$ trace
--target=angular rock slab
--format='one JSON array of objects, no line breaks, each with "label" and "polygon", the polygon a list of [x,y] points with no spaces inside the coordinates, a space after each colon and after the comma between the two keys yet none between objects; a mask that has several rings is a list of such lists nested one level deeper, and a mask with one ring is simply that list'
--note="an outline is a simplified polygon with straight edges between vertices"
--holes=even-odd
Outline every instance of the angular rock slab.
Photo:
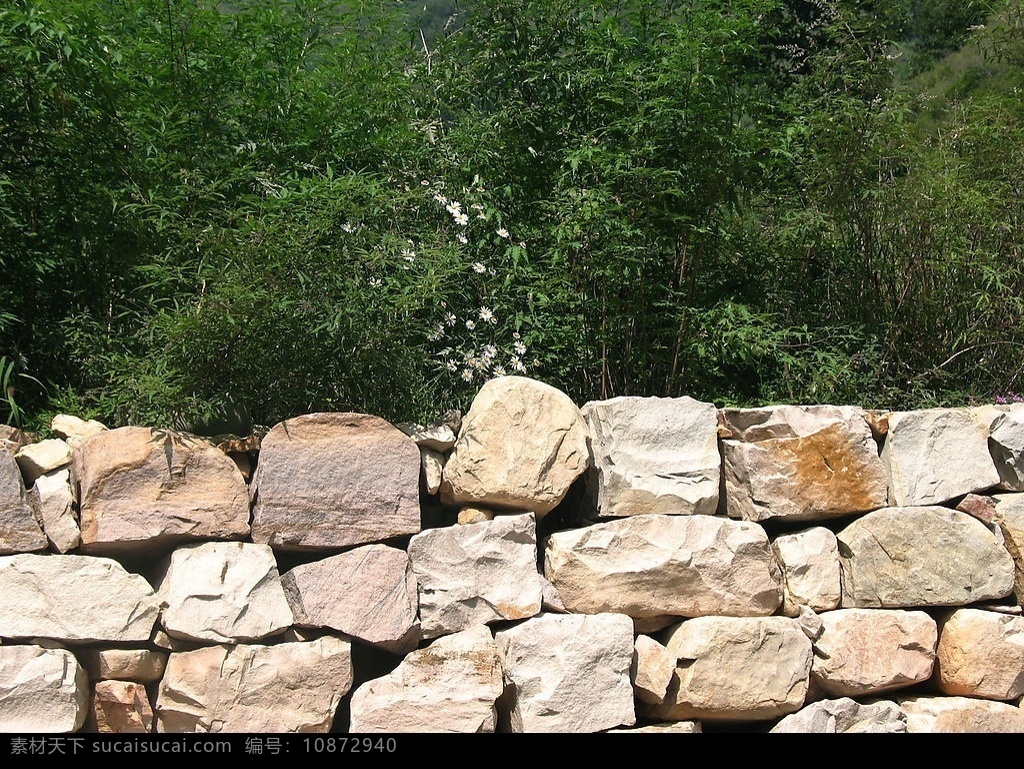
[{"label": "angular rock slab", "polygon": [[990,425],[989,447],[1001,481],[1000,487],[1007,490],[1019,492],[1024,490],[1024,404],[1015,404],[1009,410],[997,416]]},{"label": "angular rock slab", "polygon": [[145,684],[156,682],[163,676],[167,658],[167,653],[145,649],[92,649],[81,653],[80,658],[93,680],[114,680],[127,681]]},{"label": "angular rock slab", "polygon": [[841,574],[837,539],[834,533],[824,527],[817,527],[778,537],[771,544],[782,569],[784,586],[783,614],[793,617],[799,616],[799,606],[806,606],[816,612],[827,611],[837,608],[841,600]]},{"label": "angular rock slab", "polygon": [[647,635],[638,635],[634,643],[634,660],[631,673],[635,694],[640,701],[650,704],[659,704],[663,702],[675,671],[676,659],[665,647]]},{"label": "angular rock slab", "polygon": [[522,515],[505,515],[473,524],[427,530],[413,537],[409,544],[409,554],[418,587],[420,616],[424,637],[429,639],[466,629],[474,625],[532,617],[541,611],[543,592],[543,582],[537,570],[536,527],[533,513]]},{"label": "angular rock slab", "polygon": [[558,591],[568,611],[585,613],[616,612],[634,617],[723,615],[732,616],[761,616],[773,614],[782,600],[781,574],[764,530],[757,524],[707,516],[643,515],[556,533],[548,538],[545,551],[545,576]]},{"label": "angular rock slab", "polygon": [[134,682],[114,680],[103,680],[95,684],[92,700],[91,720],[99,733],[151,733],[153,724],[153,712],[145,686]]},{"label": "angular rock slab", "polygon": [[581,410],[589,429],[593,467],[588,471],[587,478],[593,511],[599,519],[644,514],[715,514],[718,505],[721,460],[718,449],[718,423],[716,406],[689,398],[619,397],[615,399],[586,403]]},{"label": "angular rock slab", "polygon": [[417,587],[409,556],[405,551],[383,545],[367,545],[338,555],[295,567],[281,578],[281,582],[297,625],[308,627],[328,627],[395,653],[405,653],[416,647],[420,638]]},{"label": "angular rock slab", "polygon": [[204,441],[166,431],[137,427],[126,427],[97,433],[73,448],[72,483],[78,487],[83,552],[119,554],[196,539],[237,539],[249,535],[248,491],[238,468],[224,453]]},{"label": "angular rock slab", "polygon": [[58,437],[63,439],[72,447],[92,436],[108,429],[105,425],[95,420],[84,420],[75,416],[63,414],[58,414],[51,419],[51,431]]},{"label": "angular rock slab", "polygon": [[419,486],[420,453],[414,441],[380,417],[354,413],[319,413],[297,417],[278,424],[263,438],[259,462],[252,484],[253,504],[252,540],[286,550],[311,550],[348,547],[416,533],[420,530]]},{"label": "angular rock slab", "polygon": [[897,703],[906,716],[908,733],[1024,733],[1024,709],[1005,703],[964,697],[920,697],[898,698]]},{"label": "angular rock slab", "polygon": [[58,439],[49,439],[36,443],[25,445],[15,454],[15,458],[22,472],[26,486],[31,486],[42,475],[70,464],[71,460],[71,452],[67,443]]},{"label": "angular rock slab", "polygon": [[1024,617],[973,609],[958,609],[942,622],[937,652],[936,682],[944,694],[1008,701],[1024,696]]},{"label": "angular rock slab", "polygon": [[60,469],[38,477],[26,496],[36,519],[42,523],[43,530],[53,549],[62,554],[79,547],[81,541],[80,530],[73,509],[74,500],[70,482],[70,470]]},{"label": "angular rock slab", "polygon": [[882,508],[855,521],[838,534],[843,583],[842,607],[847,608],[891,608],[933,606],[952,606],[1005,597],[1013,591],[1014,565],[1009,553],[984,524],[967,514],[941,507]]},{"label": "angular rock slab", "polygon": [[1003,537],[1003,543],[1012,556],[1015,568],[1014,585],[1014,593],[1018,604],[1024,605],[1024,494],[1000,494],[993,497],[995,501],[995,519],[1000,527]]},{"label": "angular rock slab", "polygon": [[811,674],[813,685],[831,697],[860,697],[907,687],[928,680],[933,670],[938,633],[935,621],[924,611],[872,609],[840,609],[819,615],[824,630],[814,642],[814,657]]},{"label": "angular rock slab", "polygon": [[84,724],[88,713],[89,681],[85,671],[69,651],[27,645],[23,646],[0,646],[0,732],[31,733],[53,733],[74,732]]},{"label": "angular rock slab", "polygon": [[293,622],[293,616],[278,574],[277,564],[272,549],[265,545],[236,542],[210,542],[181,548],[173,552],[158,591],[163,608],[162,625],[171,637],[199,642],[230,643],[254,641],[284,632]]},{"label": "angular rock slab", "polygon": [[157,732],[201,733],[206,732],[326,732],[330,730],[340,699],[350,690],[353,680],[350,643],[335,637],[325,636],[310,642],[281,643],[273,646],[249,645],[207,647],[189,652],[171,654],[159,688],[156,709]]},{"label": "angular rock slab", "polygon": [[906,716],[894,702],[880,701],[862,705],[849,697],[816,702],[784,718],[772,729],[772,733],[907,733]]},{"label": "angular rock slab", "polygon": [[452,505],[474,505],[532,511],[542,518],[564,498],[573,482],[588,468],[587,426],[578,408],[565,394],[550,386],[525,377],[507,376],[489,380],[478,392],[463,422],[459,437],[444,469],[441,491],[442,501]]},{"label": "angular rock slab", "polygon": [[570,615],[543,614],[495,635],[505,676],[512,688],[511,729],[515,732],[558,732],[588,733],[635,724],[633,689],[629,679],[633,652],[633,633],[631,620],[622,614]]},{"label": "angular rock slab", "polygon": [[494,732],[497,719],[496,702],[503,692],[503,679],[496,646],[489,630],[483,625],[435,640],[431,645],[408,654],[391,674],[362,684],[352,695],[350,731],[357,733],[420,732],[441,733],[467,733]]},{"label": "angular rock slab", "polygon": [[890,504],[894,506],[923,506],[940,504],[962,495],[987,489],[999,483],[1000,478],[988,446],[989,422],[979,409],[930,409],[917,411],[890,413],[889,430],[881,456],[888,470],[890,486]]},{"label": "angular rock slab", "polygon": [[37,551],[47,548],[47,539],[28,503],[22,475],[18,465],[12,455],[5,451],[0,451],[0,555]]},{"label": "angular rock slab", "polygon": [[752,521],[782,518],[791,521],[809,521],[874,510],[887,504],[887,477],[864,412],[856,408],[780,406],[762,409],[726,410],[723,418],[741,439],[723,440],[722,448],[727,510],[730,517]]},{"label": "angular rock slab", "polygon": [[649,707],[646,714],[661,720],[701,719],[706,720],[760,720],[778,717],[800,710],[807,696],[812,658],[812,647],[796,620],[782,617],[735,618],[727,617],[701,617],[685,621],[670,631],[665,647],[678,661],[675,675],[664,704]]},{"label": "angular rock slab", "polygon": [[24,554],[0,558],[0,638],[48,638],[63,641],[147,642],[159,614],[159,602],[151,586],[142,576],[128,573],[117,561],[89,556]]}]

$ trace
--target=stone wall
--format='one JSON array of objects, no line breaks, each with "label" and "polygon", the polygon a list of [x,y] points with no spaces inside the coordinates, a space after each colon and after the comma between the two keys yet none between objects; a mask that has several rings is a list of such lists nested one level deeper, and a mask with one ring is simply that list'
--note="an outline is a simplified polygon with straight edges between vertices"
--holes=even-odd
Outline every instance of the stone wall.
[{"label": "stone wall", "polygon": [[533,380],[510,376],[486,383],[463,420],[455,413],[436,425],[395,427],[372,415],[316,414],[289,419],[264,434],[219,443],[141,426],[113,429],[68,417],[54,419],[55,439],[30,444],[10,430],[0,457],[0,730],[10,732],[279,732],[910,731],[1024,731],[1024,559],[1024,405],[879,413],[853,407],[797,406],[723,410],[691,399],[622,398],[576,406],[563,393]]}]

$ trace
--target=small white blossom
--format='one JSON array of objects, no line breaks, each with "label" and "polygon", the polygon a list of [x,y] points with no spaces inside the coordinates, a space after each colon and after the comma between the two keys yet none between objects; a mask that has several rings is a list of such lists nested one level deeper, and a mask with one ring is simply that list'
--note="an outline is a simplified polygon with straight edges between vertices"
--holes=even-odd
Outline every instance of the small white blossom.
[{"label": "small white blossom", "polygon": [[496,232],[498,236],[504,239],[510,239],[510,234],[508,230],[504,228],[499,228]]},{"label": "small white blossom", "polygon": [[446,316],[445,321],[449,327],[456,325],[457,320],[456,315],[452,313],[448,313]]},{"label": "small white blossom", "polygon": [[497,320],[493,313],[491,309],[486,307],[481,307],[479,311],[479,316],[480,320],[493,324],[497,322]]},{"label": "small white blossom", "polygon": [[457,362],[453,359],[448,359],[445,364],[445,366],[448,371],[453,373],[458,370],[458,366]]},{"label": "small white blossom", "polygon": [[526,370],[525,366],[522,362],[521,358],[517,356],[512,356],[510,360],[510,365],[513,370],[518,372],[522,372]]},{"label": "small white blossom", "polygon": [[475,321],[471,320],[467,320],[465,324],[467,329],[471,331],[475,329],[476,325]]},{"label": "small white blossom", "polygon": [[475,203],[470,206],[473,210],[479,211],[483,211],[484,210],[484,206],[478,203]]},{"label": "small white blossom", "polygon": [[409,262],[413,262],[415,258],[415,252],[411,250],[407,249],[403,249],[401,253],[405,261]]},{"label": "small white blossom", "polygon": [[462,244],[466,244],[468,243],[468,239],[466,235],[462,233],[458,233],[456,237],[458,241]]},{"label": "small white blossom", "polygon": [[429,181],[424,179],[425,180],[421,180],[420,184],[425,187],[430,185],[430,183]]},{"label": "small white blossom", "polygon": [[461,226],[466,226],[468,223],[468,216],[464,213],[459,213],[453,216],[456,223]]},{"label": "small white blossom", "polygon": [[462,213],[461,208],[461,203],[456,200],[452,200],[445,206],[447,211],[452,215],[455,216]]},{"label": "small white blossom", "polygon": [[485,361],[492,361],[497,355],[497,348],[492,344],[487,344],[483,349],[482,355]]},{"label": "small white blossom", "polygon": [[444,325],[439,323],[435,329],[427,336],[430,341],[438,341],[443,338],[445,333],[445,329]]},{"label": "small white blossom", "polygon": [[504,367],[498,364],[493,370],[493,375],[496,377],[501,377],[506,376],[506,371]]},{"label": "small white blossom", "polygon": [[463,369],[460,375],[463,381],[468,382],[472,382],[474,378],[474,372],[470,369]]},{"label": "small white blossom", "polygon": [[513,348],[517,355],[521,356],[526,354],[527,348],[525,344],[521,341],[517,341],[513,344]]},{"label": "small white blossom", "polygon": [[356,227],[347,221],[342,227],[343,231],[347,233],[351,233],[355,231]]},{"label": "small white blossom", "polygon": [[381,278],[371,277],[368,282],[371,287],[378,288],[383,284],[383,280]]},{"label": "small white blossom", "polygon": [[480,262],[473,262],[472,268],[476,273],[481,274],[486,272],[486,266]]},{"label": "small white blossom", "polygon": [[436,202],[444,206],[446,206],[448,202],[447,198],[439,193],[437,193],[432,197]]}]

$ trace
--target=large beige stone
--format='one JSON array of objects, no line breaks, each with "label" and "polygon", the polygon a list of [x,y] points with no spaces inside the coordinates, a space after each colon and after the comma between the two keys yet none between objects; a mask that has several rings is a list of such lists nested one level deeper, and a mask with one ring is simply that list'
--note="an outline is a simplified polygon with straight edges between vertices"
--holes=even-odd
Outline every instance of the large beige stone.
[{"label": "large beige stone", "polygon": [[249,505],[245,483],[236,465],[222,452],[206,442],[166,431],[137,427],[127,427],[96,433],[73,449],[72,483],[79,489],[80,522],[83,552],[118,554],[198,539],[238,539],[248,535]]},{"label": "large beige stone", "polygon": [[897,704],[906,715],[908,733],[1024,733],[1024,712],[1018,707],[1005,703],[957,696],[941,697],[918,696],[897,699]]},{"label": "large beige stone", "polygon": [[513,732],[594,732],[635,723],[634,701],[630,675],[633,652],[633,632],[631,619],[622,614],[570,615],[543,614],[495,635],[506,680],[512,688],[510,720]]},{"label": "large beige stone", "polygon": [[27,733],[60,733],[77,731],[85,722],[88,711],[88,677],[71,652],[32,645],[19,646],[0,646],[0,732]]},{"label": "large beige stone", "polygon": [[243,732],[254,733],[293,732],[329,732],[341,698],[350,690],[353,680],[350,642],[331,636],[325,636],[313,641],[286,643],[271,646],[249,645],[207,647],[189,652],[171,654],[158,691],[156,710],[157,732]]},{"label": "large beige stone", "polygon": [[888,469],[890,484],[890,504],[897,506],[914,506],[939,504],[970,492],[977,492],[994,486],[1001,481],[988,447],[989,430],[988,421],[980,411],[975,409],[929,409],[917,411],[890,413],[889,430],[881,456]]},{"label": "large beige stone", "polygon": [[47,539],[39,523],[34,516],[27,500],[22,474],[13,456],[5,451],[0,451],[0,555],[37,551],[47,548]]},{"label": "large beige stone", "polygon": [[974,609],[963,608],[952,612],[942,623],[937,652],[936,681],[944,694],[998,700],[1013,700],[1024,695],[1024,617]]},{"label": "large beige stone", "polygon": [[39,476],[69,465],[71,461],[71,452],[67,443],[58,439],[48,439],[36,443],[25,445],[15,454],[15,458],[22,472],[26,487],[30,487]]},{"label": "large beige stone", "polygon": [[670,631],[665,646],[677,660],[676,672],[664,704],[647,707],[647,714],[657,719],[668,720],[698,719],[709,720],[760,720],[773,718],[797,711],[803,706],[808,689],[812,653],[811,642],[802,631],[796,620],[782,617],[733,618],[715,616],[686,620]]},{"label": "large beige stone", "polygon": [[115,680],[128,681],[146,684],[156,682],[162,677],[168,656],[165,652],[146,649],[101,648],[86,650],[79,654],[82,662],[93,680]]},{"label": "large beige stone", "polygon": [[354,413],[320,413],[297,417],[278,424],[263,439],[259,461],[252,485],[253,503],[252,540],[287,550],[312,550],[349,547],[416,533],[420,530],[419,484],[420,454],[414,441],[380,417]]},{"label": "large beige stone", "polygon": [[991,424],[989,445],[1000,479],[1000,487],[1007,490],[1019,492],[1024,490],[1024,404],[1014,404],[1007,411],[998,415]]},{"label": "large beige stone", "polygon": [[70,471],[66,469],[59,469],[38,477],[26,496],[36,519],[41,522],[45,534],[52,548],[61,553],[65,553],[78,547],[81,542],[80,531],[73,508],[74,500],[70,482]]},{"label": "large beige stone", "polygon": [[772,545],[782,570],[784,589],[783,614],[793,617],[799,616],[799,606],[806,606],[817,612],[838,608],[841,598],[840,563],[836,535],[830,530],[820,526],[791,534],[777,536]]},{"label": "large beige stone", "polygon": [[715,514],[718,504],[721,460],[718,449],[716,406],[689,398],[619,397],[613,399],[586,403],[581,410],[589,428],[593,465],[586,476],[593,513],[602,519],[643,514]]},{"label": "large beige stone", "polygon": [[420,616],[424,637],[431,638],[466,629],[474,625],[532,617],[541,611],[543,584],[537,569],[536,528],[534,514],[496,516],[494,520],[424,531],[410,539],[409,552],[418,587]]},{"label": "large beige stone", "polygon": [[770,733],[907,733],[906,716],[893,701],[876,701],[869,704],[861,704],[852,699],[844,698],[818,701],[784,718],[772,729]]},{"label": "large beige stone", "polygon": [[375,543],[334,556],[297,566],[283,576],[281,581],[297,625],[308,627],[328,627],[395,653],[406,653],[416,646],[420,638],[417,587],[409,556],[405,551]]},{"label": "large beige stone", "polygon": [[634,658],[631,674],[635,693],[638,699],[645,703],[656,704],[663,702],[675,671],[676,659],[664,646],[652,638],[642,634],[637,636],[634,645]]},{"label": "large beige stone", "polygon": [[1003,537],[1003,544],[1010,553],[1014,562],[1014,593],[1018,604],[1024,605],[1024,494],[1000,494],[993,497],[995,501],[995,519],[1000,527]]},{"label": "large beige stone", "polygon": [[24,554],[0,557],[0,638],[48,638],[60,641],[97,641],[136,642],[147,641],[159,614],[159,603],[153,589],[143,577],[129,573],[116,561],[88,556]]},{"label": "large beige stone", "polygon": [[811,674],[815,688],[832,697],[860,697],[907,687],[928,680],[932,674],[937,640],[936,622],[924,611],[872,609],[841,609],[819,615],[824,630],[814,642],[814,657]]},{"label": "large beige stone", "polygon": [[542,517],[555,507],[565,496],[573,482],[588,467],[587,428],[579,409],[565,394],[550,386],[525,377],[508,376],[491,379],[478,392],[463,422],[459,437],[444,469],[441,491],[442,500],[453,505],[473,505],[529,510]]},{"label": "large beige stone", "polygon": [[619,612],[639,619],[663,615],[692,616],[710,615],[755,616],[774,614],[782,599],[781,574],[764,531],[758,524],[708,516],[643,515],[556,533],[548,538],[545,551],[545,577],[556,587],[568,611],[586,613]]},{"label": "large beige stone", "polygon": [[179,548],[172,553],[169,565],[157,589],[163,606],[162,623],[168,634],[176,638],[200,642],[233,643],[253,641],[279,634],[292,625],[293,616],[279,578],[276,560],[270,546],[238,542],[210,542]]},{"label": "large beige stone", "polygon": [[884,506],[887,500],[887,477],[864,412],[852,407],[810,407],[780,406],[761,409],[726,410],[723,414],[727,424],[733,431],[734,439],[722,441],[723,464],[727,509],[730,517],[753,521],[783,518],[789,521],[810,521],[872,510]]},{"label": "large beige stone", "polygon": [[53,417],[51,421],[51,430],[56,436],[65,440],[72,447],[92,436],[108,429],[105,425],[95,420],[84,420],[73,415],[59,414]]},{"label": "large beige stone", "polygon": [[838,534],[843,582],[843,608],[890,608],[932,606],[952,606],[1005,597],[1013,591],[1014,562],[1004,546],[984,524],[967,514],[941,507],[882,508],[855,521]]},{"label": "large beige stone", "polygon": [[427,647],[409,653],[392,673],[362,685],[352,694],[350,731],[357,733],[394,733],[407,732],[462,733],[494,732],[497,719],[496,702],[503,692],[503,678],[496,645],[487,626],[477,626],[436,640]]},{"label": "large beige stone", "polygon": [[92,700],[92,720],[98,733],[148,733],[152,731],[153,719],[153,712],[145,686],[139,683],[116,680],[103,680],[95,684]]}]

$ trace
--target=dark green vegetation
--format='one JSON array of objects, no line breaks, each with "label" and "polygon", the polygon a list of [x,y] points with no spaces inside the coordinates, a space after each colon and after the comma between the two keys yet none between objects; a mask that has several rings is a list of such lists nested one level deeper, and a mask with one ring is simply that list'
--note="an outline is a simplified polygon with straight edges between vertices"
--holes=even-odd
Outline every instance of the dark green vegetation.
[{"label": "dark green vegetation", "polygon": [[892,0],[870,4],[842,0],[620,1],[519,0],[362,4],[300,0],[12,0],[0,14],[0,418],[40,426],[55,409],[101,418],[110,424],[193,425],[238,405],[261,424],[315,410],[358,410],[399,420],[464,406],[486,376],[523,371],[566,390],[577,402],[627,394],[689,396],[720,403],[835,402],[902,408],[1008,397],[1024,377],[1024,95],[1024,23],[1019,2]]}]

